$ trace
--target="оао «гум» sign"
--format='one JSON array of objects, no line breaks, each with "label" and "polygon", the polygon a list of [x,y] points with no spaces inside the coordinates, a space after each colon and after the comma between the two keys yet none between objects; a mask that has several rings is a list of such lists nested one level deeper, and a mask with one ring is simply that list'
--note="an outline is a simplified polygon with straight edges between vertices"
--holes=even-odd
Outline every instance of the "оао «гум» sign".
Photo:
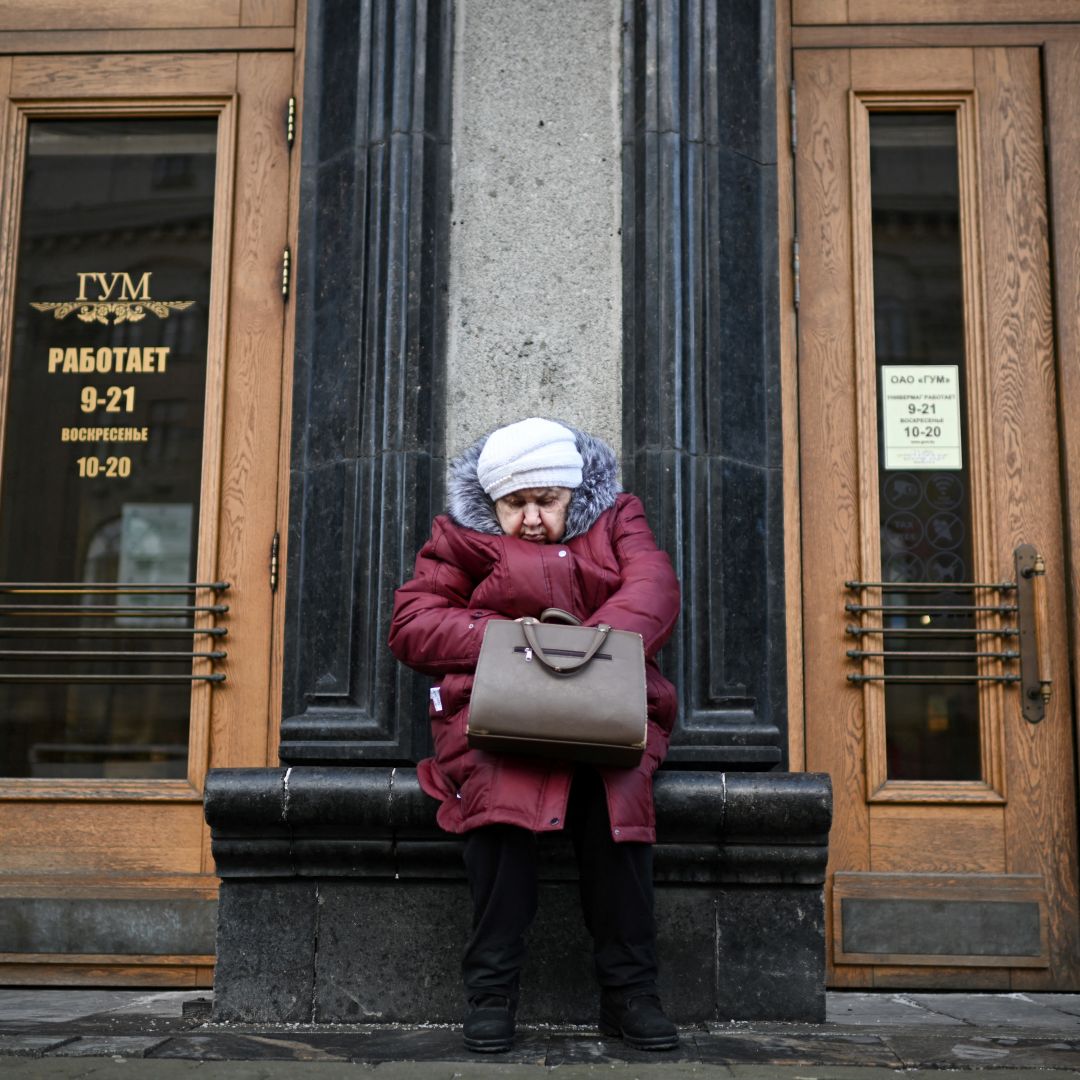
[{"label": "\u043e\u0430\u043e \u00ab\u0433\u0443\u043c\u00bb sign", "polygon": [[960,404],[959,366],[942,364],[938,365],[883,365],[881,370],[884,465],[885,470],[913,469],[962,470],[962,435]]},{"label": "\u043e\u0430\u043e \u00ab\u0433\u0443\u043c\u00bb sign", "polygon": [[[80,412],[113,414],[117,423],[96,426],[62,425],[59,441],[81,444],[146,443],[150,436],[149,427],[130,424],[137,407],[135,383],[105,385],[85,381],[86,376],[164,375],[168,370],[170,346],[86,346],[49,346],[46,365],[49,374],[82,376],[78,397]],[[147,271],[135,279],[127,272],[77,272],[78,290],[75,300],[64,301],[30,302],[32,307],[61,321],[74,313],[80,322],[110,326],[141,321],[149,314],[165,320],[174,311],[183,311],[193,306],[194,300],[154,300],[150,293],[152,273]],[[132,462],[129,455],[79,456],[76,461],[79,478],[125,478],[131,475]]]}]

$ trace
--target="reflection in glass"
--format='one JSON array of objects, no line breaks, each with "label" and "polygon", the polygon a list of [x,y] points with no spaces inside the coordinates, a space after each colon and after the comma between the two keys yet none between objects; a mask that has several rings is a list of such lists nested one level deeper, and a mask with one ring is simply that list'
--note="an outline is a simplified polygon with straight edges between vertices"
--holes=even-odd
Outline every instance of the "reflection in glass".
[{"label": "reflection in glass", "polygon": [[[178,583],[194,581],[202,451],[217,121],[210,118],[137,119],[31,120],[29,127],[17,258],[11,367],[7,390],[0,500],[0,580],[5,582]],[[0,683],[0,775],[11,777],[181,777],[186,776],[190,683]],[[173,636],[189,619],[145,611],[163,603],[192,604],[191,597],[150,594],[119,597],[106,592],[60,596],[23,592],[5,595],[0,642],[5,650],[192,652],[192,636]],[[90,662],[55,658],[0,661],[0,671],[123,675],[191,674],[191,661],[109,659]],[[35,613],[33,608],[47,603],[106,609],[91,617]],[[99,635],[41,634],[42,630],[97,630]],[[38,631],[22,639],[19,626]]]},{"label": "reflection in glass", "polygon": [[[974,626],[972,615],[941,612],[934,608],[987,602],[971,591],[949,590],[949,582],[973,582],[968,447],[964,429],[965,404],[963,297],[956,117],[955,112],[870,112],[870,148],[875,333],[879,396],[879,479],[882,580],[889,582],[935,582],[942,588],[885,592],[883,603],[917,608],[914,614],[886,614],[882,625],[893,630],[915,630],[909,635],[894,633],[883,638],[889,650],[939,653],[974,652],[972,636],[919,635],[919,630],[960,630]],[[981,776],[977,685],[941,682],[923,684],[885,683],[888,777],[905,780],[978,780]],[[934,452],[944,439],[940,423],[930,426],[942,405],[916,387],[902,408],[910,410],[927,450],[899,460],[900,468],[886,469],[884,386],[892,371],[912,372],[913,377],[954,387],[959,391],[959,422],[962,451],[956,460]],[[975,662],[961,659],[886,660],[886,675],[975,675]]]}]

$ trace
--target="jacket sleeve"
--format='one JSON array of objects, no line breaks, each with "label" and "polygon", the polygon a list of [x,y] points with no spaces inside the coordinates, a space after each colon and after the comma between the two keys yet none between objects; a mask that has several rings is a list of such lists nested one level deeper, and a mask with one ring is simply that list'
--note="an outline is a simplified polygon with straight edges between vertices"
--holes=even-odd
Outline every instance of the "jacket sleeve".
[{"label": "jacket sleeve", "polygon": [[680,588],[668,555],[658,548],[646,518],[643,505],[635,495],[620,499],[613,526],[612,542],[621,573],[621,585],[586,621],[591,625],[607,623],[616,629],[641,633],[646,657],[651,659],[670,638],[680,611]]},{"label": "jacket sleeve", "polygon": [[432,536],[421,549],[416,559],[414,577],[396,590],[388,643],[396,659],[419,671],[435,676],[456,672],[474,672],[487,621],[502,617],[496,611],[470,607],[470,598],[478,582],[453,558],[443,521],[436,519]]}]

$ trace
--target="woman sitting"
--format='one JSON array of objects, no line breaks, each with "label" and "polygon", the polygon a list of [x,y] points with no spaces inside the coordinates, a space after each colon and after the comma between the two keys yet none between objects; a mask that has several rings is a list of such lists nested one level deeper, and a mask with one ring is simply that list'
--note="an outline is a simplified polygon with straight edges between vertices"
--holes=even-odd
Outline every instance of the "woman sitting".
[{"label": "woman sitting", "polygon": [[[600,988],[600,1029],[638,1048],[668,1049],[679,1040],[658,999],[651,846],[656,840],[651,778],[665,756],[676,709],[675,689],[658,671],[654,658],[672,632],[679,610],[679,587],[667,555],[657,547],[638,497],[619,491],[615,453],[600,439],[535,416],[501,428],[475,443],[450,466],[449,514],[435,518],[431,536],[417,557],[414,577],[397,591],[389,644],[398,660],[438,679],[430,706],[435,755],[417,768],[423,790],[441,802],[437,817],[442,829],[465,837],[464,858],[474,906],[472,933],[464,951],[463,974],[468,1006],[464,1027],[465,1046],[475,1051],[504,1051],[511,1046],[526,932],[537,906],[536,833],[568,829],[578,861],[584,919],[594,942],[594,965]],[[485,628],[490,620],[538,616],[548,607],[562,608],[588,625],[605,624],[642,635],[646,659],[648,715],[646,749],[635,769],[601,768],[469,749],[465,736],[470,691]]]}]

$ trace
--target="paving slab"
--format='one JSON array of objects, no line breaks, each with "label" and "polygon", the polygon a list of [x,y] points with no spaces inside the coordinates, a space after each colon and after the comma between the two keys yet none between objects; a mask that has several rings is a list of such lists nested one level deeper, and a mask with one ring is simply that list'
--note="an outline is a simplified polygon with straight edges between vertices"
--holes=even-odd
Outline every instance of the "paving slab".
[{"label": "paving slab", "polygon": [[131,1003],[147,996],[145,991],[89,990],[50,990],[25,988],[21,989],[0,989],[0,1022],[55,1022],[75,1019],[99,1013]]},{"label": "paving slab", "polygon": [[943,1015],[953,1017],[980,1028],[1003,1027],[1022,1029],[1080,1033],[1080,1016],[1066,1013],[1060,1009],[1050,1008],[1023,993],[999,994],[939,994],[913,992],[905,996],[924,1008]]},{"label": "paving slab", "polygon": [[31,1035],[17,1035],[0,1035],[0,1055],[23,1056],[39,1056],[44,1053],[57,1048],[70,1039],[64,1036],[48,1035],[43,1036]]},{"label": "paving slab", "polygon": [[841,994],[828,994],[826,1000],[826,1023],[850,1026],[862,1026],[937,1027],[963,1024],[962,1020],[952,1016],[943,1015],[923,1005],[904,994],[892,994],[845,992]]},{"label": "paving slab", "polygon": [[530,1025],[522,1027],[508,1055],[480,1056],[464,1049],[459,1025],[248,1025],[211,1023],[205,1015],[209,991],[153,991],[48,990],[26,989],[0,991],[0,1079],[67,1077],[106,1080],[105,1067],[132,1080],[193,1076],[200,1080],[288,1076],[291,1080],[324,1077],[378,1075],[377,1080],[528,1080],[695,1078],[767,1077],[788,1080],[895,1078],[901,1068],[909,1075],[930,1075],[936,1070],[993,1071],[994,1080],[1031,1069],[1030,1076],[1080,1076],[1080,995],[925,993],[912,991],[829,993],[827,1023],[729,1022],[684,1027],[676,1051],[637,1051],[586,1026]]},{"label": "paving slab", "polygon": [[890,1036],[885,1040],[906,1067],[969,1069],[1027,1068],[1080,1070],[1080,1042],[1016,1037],[957,1036],[928,1033],[908,1036]]},{"label": "paving slab", "polygon": [[[962,1080],[963,1074],[958,1074],[955,1069],[906,1069],[901,1072],[880,1068],[837,1066],[822,1068],[793,1069],[781,1066],[733,1065],[730,1069],[733,1080]],[[1060,1080],[1080,1076],[1078,1072],[1070,1070],[1049,1072],[1041,1069],[1000,1068],[990,1073],[986,1080]]]},{"label": "paving slab", "polygon": [[131,1015],[157,1017],[165,1019],[174,1018],[178,1019],[188,1015],[186,1007],[190,1003],[203,1001],[210,1002],[210,995],[207,990],[199,991],[156,991],[148,993],[144,992],[136,999],[119,1004],[107,1010],[108,1015],[119,1017]]},{"label": "paving slab", "polygon": [[877,1035],[771,1035],[748,1033],[740,1035],[698,1035],[695,1040],[698,1052],[704,1061],[724,1064],[749,1063],[780,1065],[846,1065],[900,1067],[901,1062],[895,1053]]},{"label": "paving slab", "polygon": [[[37,1060],[18,1059],[0,1064],[0,1075],[5,1080],[371,1080],[372,1069],[346,1063],[328,1063],[306,1064],[299,1067],[289,1062],[226,1062],[210,1064],[197,1061],[154,1061],[151,1071],[129,1059],[83,1059],[45,1058]],[[413,1080],[429,1080],[415,1075]]]},{"label": "paving slab", "polygon": [[[958,1080],[955,1071],[945,1074],[912,1070],[901,1073],[889,1068],[874,1066],[827,1066],[801,1067],[749,1064],[735,1064],[727,1067],[733,1080],[907,1080],[946,1076],[951,1080]],[[1040,1073],[1041,1080],[1060,1080],[1059,1074]],[[992,1080],[1004,1080],[996,1072]],[[1033,1080],[1030,1076],[1024,1080]]]},{"label": "paving slab", "polygon": [[1038,1004],[1072,1015],[1080,1015],[1080,994],[1033,993],[1025,995]]},{"label": "paving slab", "polygon": [[669,1050],[657,1051],[638,1050],[627,1045],[618,1039],[606,1038],[595,1035],[574,1035],[552,1036],[548,1043],[545,1061],[548,1066],[594,1065],[601,1066],[616,1063],[631,1063],[637,1065],[662,1065],[669,1067],[702,1061],[693,1034],[682,1031],[679,1046]]},{"label": "paving slab", "polygon": [[[476,1063],[478,1055],[464,1047],[460,1028],[447,1026],[420,1030],[410,1029],[371,1030],[362,1046],[350,1060],[372,1063],[383,1061],[430,1061]],[[548,1045],[548,1033],[520,1029],[509,1052],[497,1055],[499,1063],[541,1065],[545,1063]]]},{"label": "paving slab", "polygon": [[133,1036],[104,1036],[82,1036],[65,1042],[57,1048],[48,1052],[50,1055],[66,1057],[97,1057],[101,1056],[135,1058],[142,1058],[164,1041],[161,1037]]},{"label": "paving slab", "polygon": [[216,1032],[208,1034],[192,1033],[171,1037],[160,1044],[150,1055],[156,1060],[179,1059],[206,1061],[339,1061],[346,1062],[350,1060],[349,1054],[336,1054],[313,1045],[301,1038],[259,1036],[255,1034],[231,1034]]},{"label": "paving slab", "polygon": [[[357,1080],[557,1080],[567,1080],[569,1075],[562,1070],[553,1076],[550,1071],[542,1066],[518,1063],[503,1063],[494,1058],[470,1062],[448,1063],[386,1062],[375,1065],[351,1066],[355,1069],[364,1068],[372,1071]],[[320,1080],[317,1075],[311,1080]]]}]

